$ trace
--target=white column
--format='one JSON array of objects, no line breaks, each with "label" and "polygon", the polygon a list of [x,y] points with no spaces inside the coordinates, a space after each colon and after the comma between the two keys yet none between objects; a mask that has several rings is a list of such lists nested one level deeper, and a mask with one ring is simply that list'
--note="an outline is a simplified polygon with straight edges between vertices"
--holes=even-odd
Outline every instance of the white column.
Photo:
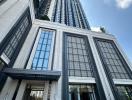
[{"label": "white column", "polygon": [[80,100],[80,91],[78,86],[77,89],[78,100]]},{"label": "white column", "polygon": [[26,88],[26,83],[27,85],[26,80],[24,80],[22,81],[20,86],[15,100],[22,100],[24,93],[24,92]]}]

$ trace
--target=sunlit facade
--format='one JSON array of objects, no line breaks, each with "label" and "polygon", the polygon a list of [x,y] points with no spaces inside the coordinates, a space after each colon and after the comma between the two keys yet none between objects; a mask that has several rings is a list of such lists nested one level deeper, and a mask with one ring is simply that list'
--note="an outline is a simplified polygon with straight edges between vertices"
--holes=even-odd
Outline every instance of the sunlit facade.
[{"label": "sunlit facade", "polygon": [[[104,32],[98,31],[98,32],[90,30],[90,28],[79,0],[15,0],[1,0],[0,3],[0,100],[132,100],[132,68],[131,64],[115,38],[113,35]],[[45,15],[49,17],[50,21],[43,19]]]}]

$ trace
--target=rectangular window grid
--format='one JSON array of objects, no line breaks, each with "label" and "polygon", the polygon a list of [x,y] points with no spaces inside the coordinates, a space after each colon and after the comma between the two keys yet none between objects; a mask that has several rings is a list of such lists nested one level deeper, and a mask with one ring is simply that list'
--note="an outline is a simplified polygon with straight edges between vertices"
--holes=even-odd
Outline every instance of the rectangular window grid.
[{"label": "rectangular window grid", "polygon": [[117,89],[119,94],[122,99],[123,100],[132,100],[132,86],[116,86]]},{"label": "rectangular window grid", "polygon": [[69,76],[87,77],[93,77],[93,74],[92,67],[93,69],[92,62],[90,57],[90,55],[91,57],[90,52],[87,48],[88,44],[87,46],[85,38],[76,36],[67,35],[66,41],[67,43],[67,54],[68,68]]},{"label": "rectangular window grid", "polygon": [[51,30],[42,30],[41,33],[38,44],[36,50],[32,64],[32,69],[39,70],[47,70],[48,69],[48,65],[50,53],[52,40],[53,35],[53,31]]},{"label": "rectangular window grid", "polygon": [[111,41],[104,41],[100,39],[97,41],[97,44],[100,50],[99,49],[100,53],[101,51],[102,57],[109,70],[111,74],[112,78],[117,79],[129,79],[130,77],[128,75],[127,71],[126,71],[122,62],[120,59],[118,53],[117,55],[117,51],[115,47],[114,48],[114,43]]},{"label": "rectangular window grid", "polygon": [[23,35],[28,27],[29,23],[29,21],[28,17],[24,17],[26,18],[24,19],[19,27],[15,33],[13,34],[9,43],[5,49],[4,52],[6,56],[10,59],[12,58],[10,57],[12,57],[14,52],[15,52],[16,49],[18,44],[19,44],[19,42],[22,38]]}]

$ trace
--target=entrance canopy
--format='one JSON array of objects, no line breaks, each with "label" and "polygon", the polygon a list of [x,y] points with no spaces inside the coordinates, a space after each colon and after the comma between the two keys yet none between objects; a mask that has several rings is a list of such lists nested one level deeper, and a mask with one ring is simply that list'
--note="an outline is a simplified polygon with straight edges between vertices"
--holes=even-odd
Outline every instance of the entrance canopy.
[{"label": "entrance canopy", "polygon": [[47,70],[37,70],[27,69],[13,68],[6,68],[3,70],[3,74],[4,73],[13,79],[18,79],[33,80],[46,80],[57,81],[59,78],[61,74],[61,72],[59,71],[53,71],[49,70],[51,71]]}]

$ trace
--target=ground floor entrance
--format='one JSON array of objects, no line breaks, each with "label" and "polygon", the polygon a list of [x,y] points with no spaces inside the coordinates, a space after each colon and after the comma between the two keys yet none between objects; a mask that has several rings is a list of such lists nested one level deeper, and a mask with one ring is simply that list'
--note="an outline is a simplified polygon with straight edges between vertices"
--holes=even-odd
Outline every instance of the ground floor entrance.
[{"label": "ground floor entrance", "polygon": [[96,86],[94,85],[69,85],[69,100],[98,100],[97,97],[98,99],[98,94],[96,90]]}]

